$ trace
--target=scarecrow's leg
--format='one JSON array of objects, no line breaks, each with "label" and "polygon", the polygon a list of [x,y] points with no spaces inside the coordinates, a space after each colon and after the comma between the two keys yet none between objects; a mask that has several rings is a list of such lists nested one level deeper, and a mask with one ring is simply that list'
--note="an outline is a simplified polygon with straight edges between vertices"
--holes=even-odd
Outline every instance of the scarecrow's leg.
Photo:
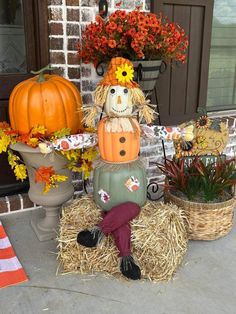
[{"label": "scarecrow's leg", "polygon": [[99,225],[100,230],[106,235],[112,233],[116,246],[119,251],[119,256],[121,259],[120,270],[124,276],[131,279],[136,280],[141,278],[141,272],[139,267],[135,263],[131,254],[131,230],[129,222],[137,216],[140,212],[140,208],[136,203],[128,202],[114,207],[108,212],[104,216],[103,220]]},{"label": "scarecrow's leg", "polygon": [[103,237],[104,235],[106,236],[113,232],[122,226],[127,224],[138,215],[140,211],[140,207],[135,203],[131,202],[127,202],[113,207],[110,211],[106,212],[103,216],[103,220],[99,224],[99,225],[91,230],[85,230],[80,232],[77,237],[77,242],[82,245],[88,247],[95,247]]},{"label": "scarecrow's leg", "polygon": [[112,233],[116,246],[119,251],[119,257],[122,257],[131,255],[131,230],[129,222],[128,224],[123,225],[117,229],[112,232]]},{"label": "scarecrow's leg", "polygon": [[98,226],[106,236],[122,226],[127,224],[137,216],[140,212],[141,208],[136,203],[130,202],[125,202],[127,203],[120,204],[116,206],[115,206],[109,211],[105,214],[105,216]]}]

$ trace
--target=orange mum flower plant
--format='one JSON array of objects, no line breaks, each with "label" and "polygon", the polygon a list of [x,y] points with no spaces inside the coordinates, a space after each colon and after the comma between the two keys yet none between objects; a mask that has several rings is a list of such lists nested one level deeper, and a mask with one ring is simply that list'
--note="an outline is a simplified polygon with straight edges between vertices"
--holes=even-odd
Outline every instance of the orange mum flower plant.
[{"label": "orange mum flower plant", "polygon": [[84,30],[82,34],[82,42],[78,44],[79,55],[83,62],[88,63],[92,62],[95,66],[102,62],[106,62],[115,57],[124,57],[133,60],[142,59],[149,60],[160,59],[166,61],[173,60],[185,62],[186,58],[186,52],[188,45],[187,37],[184,31],[178,24],[169,22],[167,18],[160,14],[159,16],[152,13],[141,12],[138,8],[130,12],[118,10],[111,14],[107,20],[103,20],[100,16],[96,16],[96,21],[89,24]]}]

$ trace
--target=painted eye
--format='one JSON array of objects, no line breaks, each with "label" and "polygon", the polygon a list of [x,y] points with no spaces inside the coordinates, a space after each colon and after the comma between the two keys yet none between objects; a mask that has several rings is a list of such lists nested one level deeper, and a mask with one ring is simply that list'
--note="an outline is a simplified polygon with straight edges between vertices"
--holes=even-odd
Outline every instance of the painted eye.
[{"label": "painted eye", "polygon": [[110,91],[111,94],[115,94],[115,89],[113,87]]},{"label": "painted eye", "polygon": [[126,95],[128,93],[128,89],[125,88],[123,91]]}]

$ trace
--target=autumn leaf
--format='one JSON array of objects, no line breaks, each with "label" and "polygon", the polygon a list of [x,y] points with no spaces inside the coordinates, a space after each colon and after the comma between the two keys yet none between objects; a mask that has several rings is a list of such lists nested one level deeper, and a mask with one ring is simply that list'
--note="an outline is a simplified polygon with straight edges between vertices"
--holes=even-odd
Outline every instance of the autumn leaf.
[{"label": "autumn leaf", "polygon": [[38,168],[35,174],[35,181],[36,183],[41,182],[46,183],[50,183],[50,180],[51,176],[55,174],[55,172],[52,166],[50,167],[43,167],[43,166]]},{"label": "autumn leaf", "polygon": [[0,129],[4,129],[2,130],[6,129],[10,129],[10,126],[7,122],[3,121],[5,122],[0,122]]},{"label": "autumn leaf", "polygon": [[40,125],[37,125],[33,127],[30,133],[32,134],[30,135],[36,135],[40,136],[38,135],[43,135],[45,134],[47,130],[44,126]]},{"label": "autumn leaf", "polygon": [[71,129],[69,128],[63,128],[55,132],[53,133],[55,134],[53,134],[56,139],[62,138],[67,136],[70,135]]},{"label": "autumn leaf", "polygon": [[21,180],[22,181],[27,178],[27,174],[26,167],[24,164],[16,164],[14,168],[14,173],[16,177],[17,180]]}]

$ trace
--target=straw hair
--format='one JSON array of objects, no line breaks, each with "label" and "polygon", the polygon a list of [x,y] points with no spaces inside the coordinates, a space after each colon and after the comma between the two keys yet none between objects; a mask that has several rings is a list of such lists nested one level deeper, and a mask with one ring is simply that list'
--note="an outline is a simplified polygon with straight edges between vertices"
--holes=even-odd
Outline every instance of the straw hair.
[{"label": "straw hair", "polygon": [[110,86],[108,86],[98,85],[96,88],[95,92],[95,96],[94,101],[95,106],[98,106],[103,107],[104,103],[105,104],[108,93]]},{"label": "straw hair", "polygon": [[[142,272],[142,277],[154,281],[170,280],[179,265],[180,265],[187,249],[187,243],[186,222],[184,212],[175,206],[171,206],[156,202],[148,202],[142,209],[139,217],[131,222],[132,236],[132,243],[133,257],[140,267]],[[87,228],[92,228],[99,222],[101,218],[99,209],[90,197],[86,196],[76,200],[71,204],[64,208],[60,224],[59,243],[59,250],[58,257],[64,273],[75,272],[82,274],[92,274],[98,272],[102,272],[108,275],[120,276],[118,252],[111,236],[104,239],[101,245],[95,248],[86,248],[77,244],[76,239],[78,232]]]},{"label": "straw hair", "polygon": [[188,237],[192,240],[214,240],[224,236],[228,234],[232,228],[233,222],[233,213],[235,202],[234,198],[228,200],[224,202],[216,203],[197,203],[184,200],[172,194],[173,193],[166,192],[165,199],[169,202],[178,206],[182,208],[186,213],[189,223]]},{"label": "straw hair", "polygon": [[[154,105],[150,105],[143,92],[138,88],[130,88],[129,90],[131,102],[133,105],[137,107],[137,113],[138,111],[140,118],[140,122],[144,117],[145,121],[149,124],[154,120],[156,112],[155,113]],[[95,98],[94,102],[95,106],[101,107],[102,108],[105,104],[110,86],[98,85],[95,91]],[[87,118],[86,116],[85,120],[86,124],[88,123]]]},{"label": "straw hair", "polygon": [[89,128],[93,128],[95,125],[95,119],[98,113],[100,108],[97,106],[90,105],[83,108],[84,116],[83,121]]}]

